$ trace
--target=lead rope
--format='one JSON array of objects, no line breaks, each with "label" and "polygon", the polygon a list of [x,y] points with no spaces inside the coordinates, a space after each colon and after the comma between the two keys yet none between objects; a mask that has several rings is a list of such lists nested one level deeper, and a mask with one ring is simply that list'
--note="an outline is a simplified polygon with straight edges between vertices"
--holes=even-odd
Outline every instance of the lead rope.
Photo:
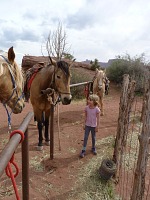
[{"label": "lead rope", "polygon": [[57,118],[58,116],[57,120],[58,132],[58,137],[59,147],[59,151],[61,151],[60,137],[60,125],[59,116],[60,118],[59,111],[59,107],[60,103],[58,103],[57,106]]},{"label": "lead rope", "polygon": [[9,112],[7,108],[6,104],[3,104],[3,106],[4,106],[7,113],[8,121],[8,130],[9,128],[8,133],[10,133],[11,129],[11,116],[12,112],[9,113]]},{"label": "lead rope", "polygon": [[[13,109],[11,109],[11,112],[9,112],[7,107],[6,103],[3,103],[3,105],[6,111],[8,119],[8,130],[9,128],[8,133],[10,133],[11,129],[11,116],[13,112]],[[22,94],[17,100],[14,106],[15,107],[19,100],[20,101],[24,96],[24,94]],[[12,95],[11,94],[11,96],[12,96]]]},{"label": "lead rope", "polygon": [[[15,179],[15,178],[19,173],[19,169],[17,165],[14,160],[14,155],[13,153],[12,157],[9,162],[5,169],[5,172],[8,177],[11,178],[11,179],[14,189],[16,197],[17,200],[21,200],[20,199],[18,191],[17,186]],[[11,131],[10,138],[15,134],[20,134],[21,138],[20,143],[24,140],[24,133],[20,130],[14,130],[12,133]],[[15,167],[16,171],[16,172],[14,175],[12,171],[11,164]]]},{"label": "lead rope", "polygon": [[59,147],[59,151],[61,151],[60,136],[60,128],[59,113],[59,107],[60,101],[60,97],[59,95],[57,99],[54,103],[52,99],[52,93],[53,95],[55,91],[56,90],[52,89],[51,93],[47,94],[47,99],[50,103],[51,105],[56,106],[57,110],[57,118],[58,116],[57,120],[58,132],[58,137]]}]

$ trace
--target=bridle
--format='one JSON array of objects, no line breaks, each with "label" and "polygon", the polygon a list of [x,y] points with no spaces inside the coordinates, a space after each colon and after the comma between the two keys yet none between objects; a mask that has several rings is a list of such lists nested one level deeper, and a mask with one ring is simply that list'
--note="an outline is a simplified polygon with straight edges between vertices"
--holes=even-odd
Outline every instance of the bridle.
[{"label": "bridle", "polygon": [[104,83],[105,85],[104,78],[105,80],[104,75],[101,79],[101,84],[99,84],[100,80],[97,76],[97,81],[98,89],[101,90],[103,86]]},{"label": "bridle", "polygon": [[18,95],[16,82],[11,68],[11,64],[7,58],[6,58],[2,55],[0,55],[7,63],[8,65],[8,67],[10,74],[12,82],[13,88],[12,92],[10,96],[6,101],[2,102],[2,103],[6,110],[8,118],[8,125],[10,129],[11,127],[11,114],[12,114],[14,110],[12,108],[10,112],[8,110],[7,105],[8,103],[12,98],[15,92],[17,96],[18,97],[15,103],[14,107],[15,109],[15,107],[19,101],[23,98],[24,98],[24,95],[22,91],[22,94],[20,96]]},{"label": "bridle", "polygon": [[[56,87],[55,80],[56,70],[54,67],[53,80],[52,81],[51,88],[55,90],[55,92],[59,94],[59,95],[64,94],[72,95],[71,94],[70,92],[65,92],[59,91]],[[63,69],[61,67],[61,70],[65,73],[66,77],[67,75]]]}]

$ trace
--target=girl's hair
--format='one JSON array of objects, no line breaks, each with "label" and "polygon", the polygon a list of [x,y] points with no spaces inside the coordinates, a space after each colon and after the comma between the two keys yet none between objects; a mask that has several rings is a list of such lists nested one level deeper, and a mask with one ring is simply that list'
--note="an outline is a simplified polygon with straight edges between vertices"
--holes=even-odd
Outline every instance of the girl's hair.
[{"label": "girl's hair", "polygon": [[91,94],[91,96],[90,94],[88,98],[92,101],[93,101],[94,105],[95,106],[99,106],[99,97],[95,94]]}]

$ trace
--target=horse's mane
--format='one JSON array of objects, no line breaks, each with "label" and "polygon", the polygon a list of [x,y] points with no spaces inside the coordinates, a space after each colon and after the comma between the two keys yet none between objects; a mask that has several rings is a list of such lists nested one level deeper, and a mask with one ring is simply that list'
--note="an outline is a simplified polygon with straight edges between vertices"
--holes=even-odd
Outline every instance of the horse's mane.
[{"label": "horse's mane", "polygon": [[14,64],[12,65],[11,65],[13,69],[12,69],[16,83],[16,84],[21,86],[21,84],[23,88],[23,81],[24,83],[23,79],[23,75],[21,69],[20,67],[19,69],[19,67],[15,61],[14,60]]},{"label": "horse's mane", "polygon": [[[21,71],[21,67],[20,69],[19,67],[16,62],[17,61],[14,61],[10,63],[8,59],[8,54],[6,53],[2,55],[6,58],[6,60],[2,59],[4,58],[0,59],[0,64],[1,64],[5,67],[7,67],[8,64],[10,68],[14,77],[16,84],[16,85],[23,86],[23,76]],[[5,70],[4,70],[5,72],[7,71]]]},{"label": "horse's mane", "polygon": [[60,68],[63,72],[64,70],[64,72],[68,77],[70,75],[69,66],[69,64],[67,62],[63,61],[58,61],[57,64],[58,68]]}]

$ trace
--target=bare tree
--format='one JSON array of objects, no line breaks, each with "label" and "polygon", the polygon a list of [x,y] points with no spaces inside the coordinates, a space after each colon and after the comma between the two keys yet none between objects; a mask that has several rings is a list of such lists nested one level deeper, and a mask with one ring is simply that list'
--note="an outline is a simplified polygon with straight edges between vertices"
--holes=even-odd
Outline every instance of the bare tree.
[{"label": "bare tree", "polygon": [[64,53],[67,54],[68,52],[69,54],[70,46],[68,47],[67,41],[67,37],[66,32],[63,28],[62,23],[59,22],[58,25],[57,29],[54,31],[52,32],[51,30],[48,36],[48,38],[46,42],[46,49],[48,53],[48,55],[54,57],[58,60],[62,60],[60,59],[62,58]]}]

